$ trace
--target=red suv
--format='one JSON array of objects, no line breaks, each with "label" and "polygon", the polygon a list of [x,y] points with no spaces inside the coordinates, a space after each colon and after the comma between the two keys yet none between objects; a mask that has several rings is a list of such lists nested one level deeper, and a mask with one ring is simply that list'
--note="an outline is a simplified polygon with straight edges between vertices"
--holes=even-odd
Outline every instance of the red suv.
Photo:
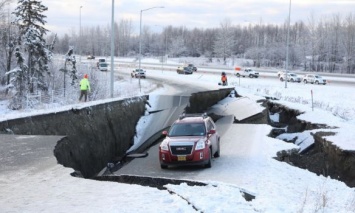
[{"label": "red suv", "polygon": [[159,156],[161,168],[164,169],[171,165],[203,165],[209,169],[211,166],[211,161],[212,157],[220,157],[220,137],[216,129],[216,126],[212,119],[206,114],[182,114],[179,119],[174,122],[168,131],[163,131],[163,133],[166,137],[159,146]]}]

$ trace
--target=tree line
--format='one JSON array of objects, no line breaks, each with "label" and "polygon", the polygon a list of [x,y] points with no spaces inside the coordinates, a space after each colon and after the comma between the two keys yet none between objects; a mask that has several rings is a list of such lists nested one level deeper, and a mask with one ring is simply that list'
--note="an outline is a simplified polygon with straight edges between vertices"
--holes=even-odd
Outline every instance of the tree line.
[{"label": "tree line", "polygon": [[[142,56],[159,56],[166,55],[173,57],[191,56],[196,57],[219,58],[225,62],[229,58],[244,58],[253,60],[256,67],[264,66],[269,67],[285,67],[286,56],[288,21],[280,25],[263,23],[244,25],[234,25],[230,19],[226,18],[220,24],[219,28],[200,28],[188,29],[183,26],[176,27],[172,25],[161,27],[162,31],[158,33],[151,29],[157,26],[142,26]],[[355,73],[355,16],[351,13],[346,15],[335,14],[318,20],[311,14],[307,22],[298,21],[290,25],[289,56],[289,67],[301,69],[306,71],[325,72]],[[73,30],[71,34],[66,34],[60,37],[55,47],[55,51],[62,54],[67,51],[69,45],[80,46],[80,54],[85,55],[91,54],[105,56],[110,54],[110,36],[111,26],[83,27],[80,36]],[[115,56],[126,57],[138,57],[139,49],[139,34],[135,30],[131,20],[122,20],[115,24]]]}]

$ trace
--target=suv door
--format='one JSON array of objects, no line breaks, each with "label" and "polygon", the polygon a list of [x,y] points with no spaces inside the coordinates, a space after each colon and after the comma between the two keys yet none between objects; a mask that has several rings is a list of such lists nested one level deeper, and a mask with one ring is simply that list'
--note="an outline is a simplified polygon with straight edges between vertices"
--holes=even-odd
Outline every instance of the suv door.
[{"label": "suv door", "polygon": [[[212,155],[214,155],[214,154],[218,149],[218,137],[217,133],[214,134],[209,136],[209,139],[211,143],[212,147]],[[208,118],[207,125],[207,130],[208,132],[213,129],[213,130],[217,130],[215,124],[209,119]]]}]

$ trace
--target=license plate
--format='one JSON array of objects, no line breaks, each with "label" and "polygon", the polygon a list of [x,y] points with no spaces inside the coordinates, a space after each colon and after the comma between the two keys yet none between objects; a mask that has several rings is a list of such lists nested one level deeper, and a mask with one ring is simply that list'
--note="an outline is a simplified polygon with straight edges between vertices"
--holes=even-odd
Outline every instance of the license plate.
[{"label": "license plate", "polygon": [[178,161],[186,161],[186,156],[178,156]]}]

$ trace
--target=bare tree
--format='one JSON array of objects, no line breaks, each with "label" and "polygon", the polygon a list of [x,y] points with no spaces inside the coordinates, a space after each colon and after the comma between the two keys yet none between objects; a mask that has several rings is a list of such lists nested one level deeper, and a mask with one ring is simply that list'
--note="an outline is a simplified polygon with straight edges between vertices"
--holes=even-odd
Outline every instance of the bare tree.
[{"label": "bare tree", "polygon": [[171,45],[169,50],[169,54],[175,57],[178,57],[184,55],[185,52],[186,54],[186,48],[184,44],[184,41],[182,36],[180,36],[172,40]]},{"label": "bare tree", "polygon": [[233,35],[231,20],[229,19],[225,19],[224,21],[220,23],[220,28],[215,41],[214,46],[214,50],[217,55],[218,56],[223,58],[223,61],[225,65],[226,63],[226,59],[232,55],[232,51],[234,47],[235,43]]},{"label": "bare tree", "polygon": [[345,51],[345,57],[344,55],[346,73],[355,73],[355,58],[354,60],[355,54],[355,18],[353,14],[349,14],[346,18],[344,24],[344,36],[343,43],[342,41]]},{"label": "bare tree", "polygon": [[[15,51],[17,31],[13,26],[12,27],[10,13],[6,11],[6,7],[10,2],[11,4],[12,0],[1,0],[0,3],[0,47],[1,45],[3,51],[1,51],[0,56],[0,67],[2,72],[0,72],[0,84],[9,84],[10,78],[8,75],[5,78],[5,72],[10,71],[13,60],[14,51]],[[6,89],[6,94],[8,94],[8,89]]]},{"label": "bare tree", "polygon": [[131,39],[133,34],[133,27],[132,20],[128,20],[122,19],[124,20],[121,20],[119,25],[118,26],[118,33],[116,37],[117,37],[118,43],[119,55],[123,56],[127,56],[130,52],[132,48],[132,43]]}]

